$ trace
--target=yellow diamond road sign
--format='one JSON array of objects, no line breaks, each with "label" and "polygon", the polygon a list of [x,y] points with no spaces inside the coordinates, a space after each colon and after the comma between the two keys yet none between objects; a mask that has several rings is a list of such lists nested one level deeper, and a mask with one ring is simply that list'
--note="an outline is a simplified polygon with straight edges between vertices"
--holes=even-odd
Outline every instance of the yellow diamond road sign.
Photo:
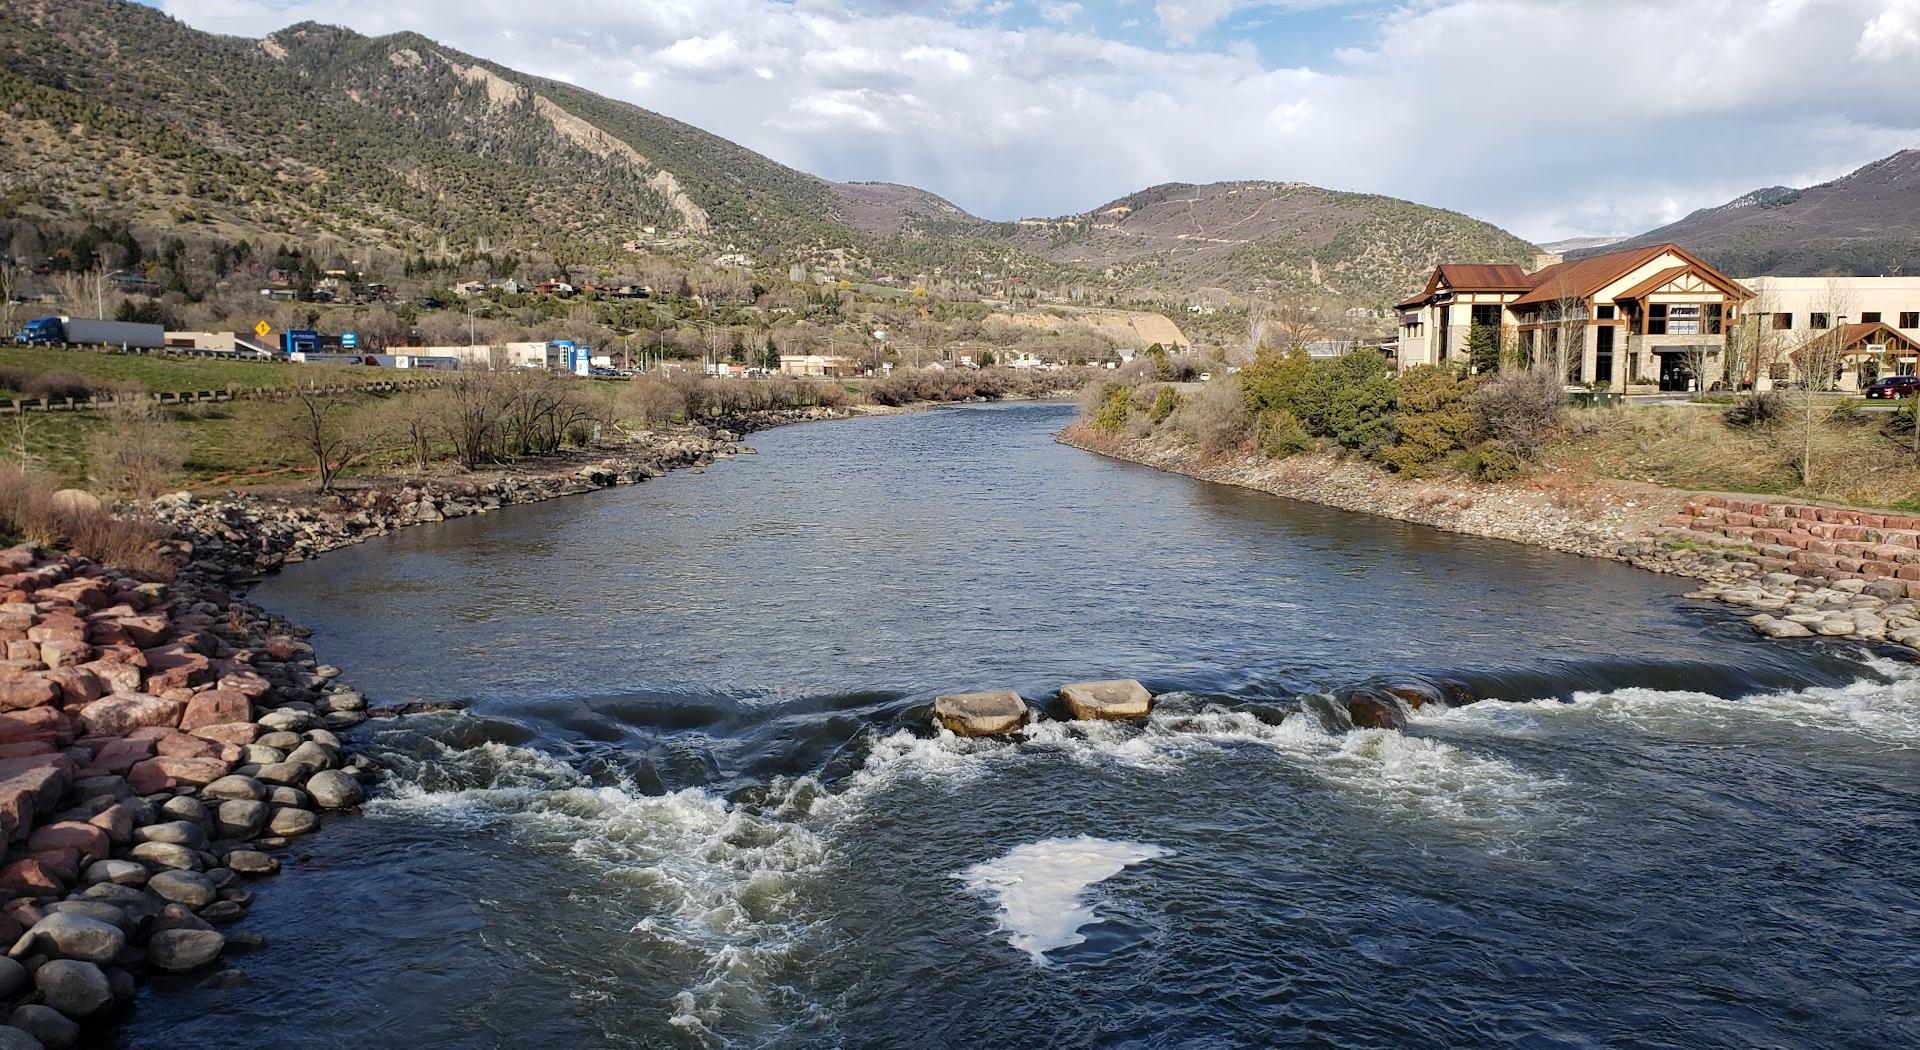
[{"label": "yellow diamond road sign", "polygon": [[263,320],[256,324],[254,330],[257,336],[264,338],[271,330],[271,326]]}]

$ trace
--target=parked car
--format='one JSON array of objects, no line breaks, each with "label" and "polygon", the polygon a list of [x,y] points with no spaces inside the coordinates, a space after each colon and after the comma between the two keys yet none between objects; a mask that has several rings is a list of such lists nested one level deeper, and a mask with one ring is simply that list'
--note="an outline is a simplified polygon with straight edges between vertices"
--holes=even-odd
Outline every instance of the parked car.
[{"label": "parked car", "polygon": [[1869,399],[1897,399],[1920,395],[1920,376],[1905,376],[1897,375],[1882,377],[1872,382],[1865,391],[1865,397]]}]

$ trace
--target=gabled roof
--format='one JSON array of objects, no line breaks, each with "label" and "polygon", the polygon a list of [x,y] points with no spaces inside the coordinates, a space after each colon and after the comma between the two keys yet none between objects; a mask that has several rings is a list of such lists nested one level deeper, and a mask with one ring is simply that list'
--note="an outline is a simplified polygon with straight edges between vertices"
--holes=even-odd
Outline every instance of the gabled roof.
[{"label": "gabled roof", "polygon": [[1826,343],[1830,347],[1837,340],[1838,352],[1844,356],[1864,355],[1870,353],[1865,347],[1878,343],[1900,348],[1902,353],[1920,352],[1920,346],[1898,330],[1883,322],[1865,322],[1849,324],[1826,330],[1811,336],[1789,355],[1797,359],[1802,352],[1817,344]]},{"label": "gabled roof", "polygon": [[[1688,270],[1695,272],[1736,300],[1752,299],[1753,293],[1716,269],[1675,244],[1665,243],[1641,248],[1601,254],[1552,266],[1530,275],[1533,284],[1530,290],[1514,301],[1513,306],[1542,304],[1565,298],[1585,299],[1663,254],[1672,253],[1685,260],[1686,265],[1663,271],[1655,288]],[[1632,291],[1640,291],[1648,282],[1642,282]]]},{"label": "gabled roof", "polygon": [[1523,268],[1514,264],[1470,264],[1446,263],[1434,268],[1423,291],[1395,304],[1396,308],[1404,308],[1423,304],[1435,294],[1443,283],[1454,292],[1522,292],[1531,287],[1528,276]]},{"label": "gabled roof", "polygon": [[1660,288],[1689,272],[1691,268],[1683,265],[1664,269],[1629,289],[1616,295],[1614,299],[1641,299],[1652,294]]}]

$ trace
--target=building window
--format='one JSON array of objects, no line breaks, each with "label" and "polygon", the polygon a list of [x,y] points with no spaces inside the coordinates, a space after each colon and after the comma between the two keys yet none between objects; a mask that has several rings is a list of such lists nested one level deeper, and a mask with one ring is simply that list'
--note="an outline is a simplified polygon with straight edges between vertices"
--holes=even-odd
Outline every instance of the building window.
[{"label": "building window", "polygon": [[1669,307],[1665,304],[1650,304],[1648,309],[1647,334],[1652,335],[1664,335],[1668,333],[1668,315]]},{"label": "building window", "polygon": [[1597,307],[1597,317],[1601,320],[1614,320],[1616,317],[1616,307],[1613,305],[1601,305]]},{"label": "building window", "polygon": [[1786,312],[1772,314],[1772,329],[1784,331],[1793,329],[1793,314]]},{"label": "building window", "polygon": [[[1702,333],[1702,308],[1697,305],[1672,305],[1664,308],[1666,319],[1663,330],[1651,334],[1697,335]],[[1656,303],[1655,310],[1661,310],[1661,306]]]},{"label": "building window", "polygon": [[1920,311],[1905,311],[1900,314],[1900,322],[1899,327],[1907,329],[1920,329]]},{"label": "building window", "polygon": [[1705,334],[1714,335],[1723,334],[1723,319],[1724,309],[1722,305],[1716,304],[1710,304],[1702,308]]},{"label": "building window", "polygon": [[1823,330],[1831,327],[1831,314],[1827,312],[1815,312],[1810,315],[1810,328],[1816,330]]},{"label": "building window", "polygon": [[1883,316],[1881,312],[1875,311],[1870,311],[1861,313],[1861,322],[1870,324],[1877,323],[1881,323]]}]

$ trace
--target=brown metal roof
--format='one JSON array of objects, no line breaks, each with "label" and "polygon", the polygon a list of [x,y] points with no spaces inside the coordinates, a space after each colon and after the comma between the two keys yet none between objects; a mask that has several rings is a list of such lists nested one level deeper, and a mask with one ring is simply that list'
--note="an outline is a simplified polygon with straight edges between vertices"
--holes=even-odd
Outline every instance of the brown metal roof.
[{"label": "brown metal roof", "polygon": [[[1665,253],[1671,252],[1686,260],[1687,265],[1668,269],[1651,279],[1663,284],[1680,273],[1692,270],[1736,300],[1752,299],[1753,293],[1713,267],[1672,242],[1592,256],[1546,268],[1531,275],[1533,287],[1510,305],[1517,306],[1545,303],[1564,298],[1586,299],[1641,266]],[[1640,292],[1649,282],[1641,282],[1631,292]],[[1634,298],[1631,293],[1616,298]]]},{"label": "brown metal roof", "polygon": [[1438,275],[1444,279],[1448,286],[1457,291],[1525,291],[1532,286],[1525,269],[1515,264],[1443,264],[1437,268]]},{"label": "brown metal roof", "polygon": [[[1838,340],[1839,353],[1845,356],[1865,355],[1870,352],[1864,348],[1874,342],[1883,342],[1898,349],[1901,354],[1911,354],[1919,350],[1914,341],[1884,322],[1864,322],[1849,324],[1826,330],[1812,336],[1806,340],[1788,356],[1796,359],[1805,351],[1816,344]],[[1872,338],[1883,332],[1888,338],[1877,340]]]}]

